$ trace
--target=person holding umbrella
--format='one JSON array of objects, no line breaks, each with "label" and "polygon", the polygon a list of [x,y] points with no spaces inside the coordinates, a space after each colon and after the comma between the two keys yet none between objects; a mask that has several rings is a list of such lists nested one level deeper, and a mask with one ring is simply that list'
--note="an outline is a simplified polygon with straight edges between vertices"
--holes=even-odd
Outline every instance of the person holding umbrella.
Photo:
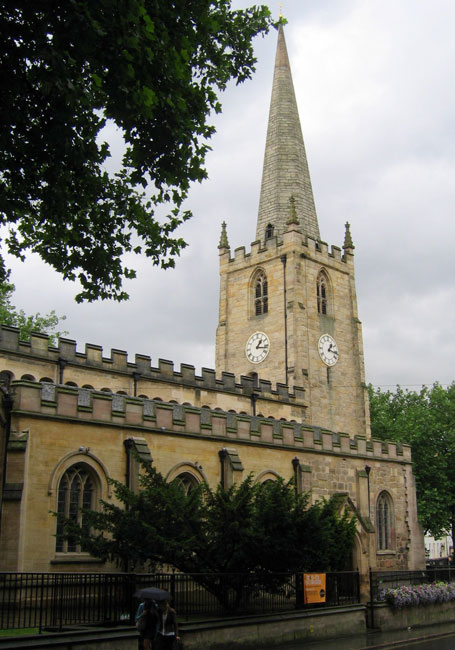
[{"label": "person holding umbrella", "polygon": [[[144,640],[144,650],[174,650],[176,642],[179,640],[177,619],[175,610],[168,605],[171,598],[171,593],[158,588],[150,587],[136,591],[134,596],[145,601],[142,611],[140,606],[136,617],[138,630]],[[158,611],[155,608],[155,602],[159,603]],[[146,609],[147,603],[151,604]]]},{"label": "person holding umbrella", "polygon": [[181,639],[178,635],[178,625],[176,613],[174,609],[170,607],[168,600],[163,600],[159,602],[159,609],[158,614],[159,622],[156,640],[156,650],[175,650],[177,642]]},{"label": "person holding umbrella", "polygon": [[155,604],[149,599],[145,599],[142,609],[136,616],[136,626],[143,642],[143,650],[152,650],[157,633],[158,619],[158,614]]}]

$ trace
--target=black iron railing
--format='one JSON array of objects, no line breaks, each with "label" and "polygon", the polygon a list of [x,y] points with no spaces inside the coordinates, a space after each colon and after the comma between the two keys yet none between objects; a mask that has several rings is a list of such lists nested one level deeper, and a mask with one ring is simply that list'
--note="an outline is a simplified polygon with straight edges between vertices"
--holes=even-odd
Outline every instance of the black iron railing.
[{"label": "black iron railing", "polygon": [[[97,625],[132,624],[138,602],[133,596],[136,590],[146,586],[154,586],[168,590],[172,595],[172,600],[180,618],[196,617],[201,618],[230,615],[275,612],[304,607],[303,586],[303,574],[195,574],[191,575],[175,573],[134,574],[32,573],[0,573],[0,629],[26,628],[57,629],[74,625]],[[326,602],[318,606],[333,606],[360,603],[359,576],[357,572],[326,573]]]},{"label": "black iron railing", "polygon": [[131,620],[132,595],[134,591],[134,578],[124,574],[13,573],[0,573],[0,629],[25,628],[61,628],[66,625],[105,623],[117,623],[122,619]]}]

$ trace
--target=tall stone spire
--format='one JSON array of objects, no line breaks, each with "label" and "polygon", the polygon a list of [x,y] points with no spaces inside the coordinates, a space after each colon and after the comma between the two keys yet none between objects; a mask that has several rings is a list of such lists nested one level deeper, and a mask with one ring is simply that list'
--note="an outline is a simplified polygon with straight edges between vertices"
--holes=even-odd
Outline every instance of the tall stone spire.
[{"label": "tall stone spire", "polygon": [[268,126],[256,235],[256,240],[264,240],[267,226],[272,225],[274,230],[272,234],[280,236],[286,231],[286,224],[289,218],[289,201],[292,195],[295,199],[295,209],[302,233],[316,239],[320,239],[319,229],[305,149],[283,29],[281,24],[278,30],[278,40]]}]

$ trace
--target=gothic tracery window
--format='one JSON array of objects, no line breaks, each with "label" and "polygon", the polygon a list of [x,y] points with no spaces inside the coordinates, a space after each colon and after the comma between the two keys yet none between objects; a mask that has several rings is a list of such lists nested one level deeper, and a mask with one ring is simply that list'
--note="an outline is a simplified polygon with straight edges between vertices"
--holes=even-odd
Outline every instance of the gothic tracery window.
[{"label": "gothic tracery window", "polygon": [[377,532],[378,550],[389,550],[393,548],[393,508],[391,499],[387,492],[381,492],[377,500],[376,515]]},{"label": "gothic tracery window", "polygon": [[328,315],[328,278],[325,272],[321,271],[318,276],[316,285],[317,303],[317,309],[319,314]]},{"label": "gothic tracery window", "polygon": [[58,514],[56,536],[56,552],[77,553],[81,551],[80,545],[73,539],[64,537],[64,529],[63,518],[68,519],[84,527],[84,515],[81,509],[85,508],[90,509],[94,509],[96,487],[95,478],[92,470],[86,463],[76,463],[66,470],[61,479],[58,488],[58,497],[57,510]]},{"label": "gothic tracery window", "polygon": [[264,314],[268,312],[268,287],[267,278],[264,272],[261,271],[255,278],[254,285],[254,312],[256,316]]},{"label": "gothic tracery window", "polygon": [[189,494],[199,483],[195,476],[188,472],[184,472],[176,477],[175,481],[177,481],[180,485],[186,494]]}]

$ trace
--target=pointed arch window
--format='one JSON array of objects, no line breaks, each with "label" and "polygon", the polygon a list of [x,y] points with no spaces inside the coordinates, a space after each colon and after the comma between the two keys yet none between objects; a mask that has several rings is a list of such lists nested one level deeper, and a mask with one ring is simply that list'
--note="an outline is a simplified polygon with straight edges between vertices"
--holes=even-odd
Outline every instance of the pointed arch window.
[{"label": "pointed arch window", "polygon": [[5,370],[0,372],[0,385],[2,385],[9,389],[11,382],[14,378],[14,376],[12,372]]},{"label": "pointed arch window", "polygon": [[268,285],[267,278],[266,274],[261,270],[256,276],[253,284],[254,288],[254,312],[256,316],[264,314],[268,312]]},{"label": "pointed arch window", "polygon": [[316,286],[317,304],[317,310],[319,314],[326,315],[329,313],[329,284],[327,275],[323,270],[318,274]]},{"label": "pointed arch window", "polygon": [[390,550],[394,548],[393,537],[394,526],[393,519],[393,505],[391,497],[387,492],[384,491],[380,493],[377,501],[376,512],[377,544],[378,550],[382,551],[386,550]]},{"label": "pointed arch window", "polygon": [[85,463],[76,463],[66,470],[61,478],[58,489],[58,497],[57,510],[58,514],[56,536],[56,552],[65,553],[77,553],[81,552],[80,545],[73,539],[64,537],[64,528],[63,519],[69,519],[83,527],[86,526],[85,517],[81,509],[94,509],[96,494],[98,490],[98,481],[91,467]]},{"label": "pointed arch window", "polygon": [[192,490],[196,488],[199,482],[195,476],[189,472],[183,472],[177,476],[175,480],[181,487],[187,496]]},{"label": "pointed arch window", "polygon": [[274,226],[270,223],[266,226],[265,233],[265,239],[271,239],[274,235]]}]

